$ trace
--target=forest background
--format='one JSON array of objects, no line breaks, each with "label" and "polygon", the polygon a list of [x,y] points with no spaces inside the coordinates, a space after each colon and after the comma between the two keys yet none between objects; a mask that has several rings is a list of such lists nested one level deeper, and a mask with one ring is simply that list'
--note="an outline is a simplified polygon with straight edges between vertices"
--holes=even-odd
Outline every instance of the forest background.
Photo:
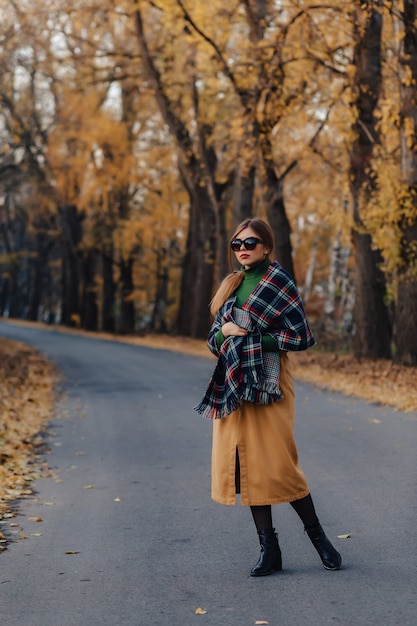
[{"label": "forest background", "polygon": [[352,350],[356,357],[391,360],[405,366],[417,366],[417,34],[417,12],[415,0],[372,1],[250,0],[200,0],[76,1],[0,0],[0,315],[120,334],[163,332],[194,338],[205,338],[210,322],[208,305],[217,283],[227,273],[228,239],[235,225],[248,216],[259,215],[268,220],[276,237],[275,257],[295,277],[320,344],[333,349]]}]

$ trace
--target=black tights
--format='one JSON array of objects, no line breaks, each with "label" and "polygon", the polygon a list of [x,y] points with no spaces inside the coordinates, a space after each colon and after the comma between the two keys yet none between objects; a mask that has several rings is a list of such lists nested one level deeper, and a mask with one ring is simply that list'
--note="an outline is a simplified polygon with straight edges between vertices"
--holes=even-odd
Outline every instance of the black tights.
[{"label": "black tights", "polygon": [[[312,499],[310,494],[302,498],[294,501],[290,503],[291,505],[298,515],[306,528],[314,526],[319,523],[318,517],[317,517]],[[250,507],[257,531],[273,529],[271,505],[263,505],[261,506],[252,506]]]},{"label": "black tights", "polygon": [[[317,517],[312,499],[310,493],[308,495],[300,499],[290,502],[291,505],[298,515],[306,528],[314,526],[319,523],[318,517]],[[271,505],[262,505],[260,506],[252,506],[250,507],[257,531],[265,530],[269,530],[273,528]],[[236,488],[236,493],[240,494],[240,467],[238,451],[236,450],[235,484]]]}]

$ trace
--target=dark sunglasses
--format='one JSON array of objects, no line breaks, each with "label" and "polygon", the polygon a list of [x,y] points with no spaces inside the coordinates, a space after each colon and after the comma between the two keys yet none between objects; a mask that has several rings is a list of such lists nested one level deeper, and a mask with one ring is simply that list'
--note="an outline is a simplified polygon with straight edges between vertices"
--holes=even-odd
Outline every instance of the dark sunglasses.
[{"label": "dark sunglasses", "polygon": [[243,240],[239,239],[235,239],[231,240],[230,245],[232,250],[236,252],[240,250],[242,245],[243,245],[246,250],[254,250],[258,243],[263,243],[260,239],[256,237],[249,237]]}]

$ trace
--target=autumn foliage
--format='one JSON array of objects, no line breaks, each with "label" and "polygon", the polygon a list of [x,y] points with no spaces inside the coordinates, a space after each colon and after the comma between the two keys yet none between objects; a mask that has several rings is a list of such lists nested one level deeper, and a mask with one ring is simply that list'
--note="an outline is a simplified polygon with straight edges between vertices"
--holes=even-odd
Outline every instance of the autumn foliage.
[{"label": "autumn foliage", "polygon": [[[45,429],[50,418],[54,399],[54,384],[56,380],[56,374],[53,368],[41,355],[31,348],[18,342],[0,339],[0,374],[2,383],[0,389],[0,518],[8,514],[11,501],[32,494],[31,482],[43,474],[44,459],[36,455],[44,454],[47,448],[47,440]],[[3,539],[0,532],[0,550]],[[37,462],[37,458],[43,459]]]},{"label": "autumn foliage", "polygon": [[227,269],[228,234],[241,219],[256,214],[268,218],[276,237],[276,257],[296,278],[320,342],[354,351],[356,357],[386,359],[409,365],[417,365],[417,150],[417,69],[416,5],[411,0],[373,1],[252,0],[220,1],[163,0],[62,2],[23,0],[4,4],[0,56],[0,313],[5,316],[64,323],[69,326],[124,334],[153,331],[203,338],[210,322],[208,304],[214,288]]}]

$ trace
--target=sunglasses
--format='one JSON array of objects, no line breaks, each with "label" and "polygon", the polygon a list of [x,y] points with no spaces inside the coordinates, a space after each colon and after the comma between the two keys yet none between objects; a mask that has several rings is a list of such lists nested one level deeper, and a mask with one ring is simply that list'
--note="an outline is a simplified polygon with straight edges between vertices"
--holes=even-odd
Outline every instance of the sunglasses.
[{"label": "sunglasses", "polygon": [[246,250],[254,250],[258,244],[263,242],[259,238],[255,237],[249,237],[243,240],[239,239],[235,239],[231,240],[230,245],[232,250],[236,252],[240,250],[242,245],[243,245]]}]

